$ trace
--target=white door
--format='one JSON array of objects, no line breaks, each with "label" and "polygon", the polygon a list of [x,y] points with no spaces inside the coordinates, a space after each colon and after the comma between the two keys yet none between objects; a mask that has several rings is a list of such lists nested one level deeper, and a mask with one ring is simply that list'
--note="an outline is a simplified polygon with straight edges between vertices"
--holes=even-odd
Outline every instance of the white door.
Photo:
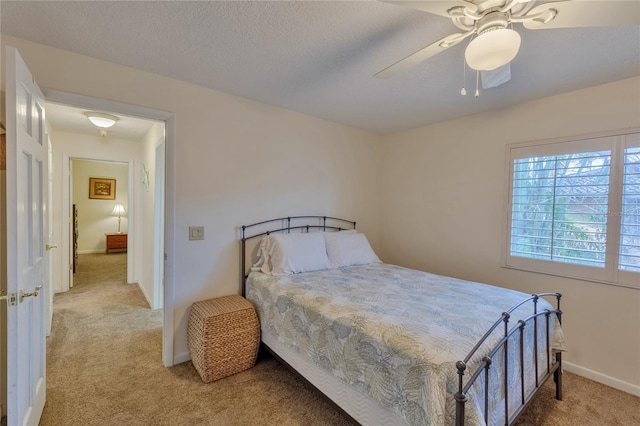
[{"label": "white door", "polygon": [[10,425],[37,425],[44,407],[46,386],[45,371],[46,362],[45,339],[44,298],[38,290],[45,286],[46,257],[45,246],[46,227],[44,217],[46,198],[45,180],[48,174],[47,151],[45,142],[44,115],[44,96],[15,48],[6,47],[6,74],[7,166],[6,174],[7,220],[7,272],[9,301],[7,311],[7,420]]}]

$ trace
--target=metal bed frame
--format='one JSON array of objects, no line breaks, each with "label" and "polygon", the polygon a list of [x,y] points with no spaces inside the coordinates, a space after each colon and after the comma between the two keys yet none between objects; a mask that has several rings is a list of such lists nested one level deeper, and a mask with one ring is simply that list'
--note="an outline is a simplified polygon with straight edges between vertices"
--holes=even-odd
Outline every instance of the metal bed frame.
[{"label": "metal bed frame", "polygon": [[[484,374],[484,420],[486,424],[489,418],[488,396],[490,392],[488,376],[493,360],[501,351],[504,355],[504,372],[503,383],[505,391],[504,405],[505,413],[505,426],[513,425],[537,392],[552,375],[554,379],[556,399],[562,400],[562,353],[558,351],[555,355],[555,362],[551,361],[550,334],[550,321],[552,315],[556,315],[561,325],[562,319],[562,312],[560,308],[561,293],[541,293],[532,295],[505,311],[473,348],[463,360],[457,361],[456,366],[459,378],[458,389],[454,396],[456,403],[456,426],[465,426],[465,405],[468,399],[467,394],[479,377]],[[246,280],[248,276],[246,262],[247,241],[277,233],[289,233],[293,231],[307,232],[312,231],[338,231],[356,228],[356,222],[344,219],[327,216],[289,216],[241,226],[241,282],[242,296],[245,296]],[[520,403],[513,413],[509,416],[509,399],[510,395],[508,361],[509,339],[519,334],[520,387],[518,396]],[[524,330],[533,324],[533,361],[535,373],[535,385],[532,391],[527,394],[525,388],[525,379]],[[465,378],[467,367],[470,360],[490,336],[501,326],[503,330],[502,338],[482,359],[480,363],[472,373]],[[539,377],[538,337],[539,332],[538,317],[544,317],[546,344],[546,371]],[[532,314],[510,327],[509,321],[511,313],[521,306],[528,303],[532,305]],[[538,300],[543,297],[555,297],[557,309],[538,311]],[[313,387],[310,382],[267,347],[269,351],[281,362],[289,367]],[[351,416],[330,399],[325,398],[352,420]],[[256,228],[260,229],[253,234],[247,231]],[[262,230],[270,224],[274,229]],[[300,220],[305,224],[297,224]]]}]

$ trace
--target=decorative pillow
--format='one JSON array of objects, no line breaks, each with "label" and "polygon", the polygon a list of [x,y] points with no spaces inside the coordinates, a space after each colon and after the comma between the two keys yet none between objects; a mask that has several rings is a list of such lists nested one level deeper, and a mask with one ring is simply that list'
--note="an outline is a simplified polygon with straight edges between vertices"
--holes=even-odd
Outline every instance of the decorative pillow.
[{"label": "decorative pillow", "polygon": [[251,267],[251,271],[260,271],[267,274],[271,274],[271,247],[273,244],[271,236],[267,236],[262,239],[258,248],[257,255],[258,259],[256,263]]},{"label": "decorative pillow", "polygon": [[261,271],[275,275],[285,275],[317,270],[328,269],[329,265],[324,237],[321,233],[293,233],[289,234],[273,234],[264,239],[260,249],[265,260],[261,266]]},{"label": "decorative pillow", "polygon": [[327,252],[330,268],[335,268],[372,263],[379,263],[381,262],[371,247],[365,235],[361,233],[345,232],[328,232],[324,234]]}]

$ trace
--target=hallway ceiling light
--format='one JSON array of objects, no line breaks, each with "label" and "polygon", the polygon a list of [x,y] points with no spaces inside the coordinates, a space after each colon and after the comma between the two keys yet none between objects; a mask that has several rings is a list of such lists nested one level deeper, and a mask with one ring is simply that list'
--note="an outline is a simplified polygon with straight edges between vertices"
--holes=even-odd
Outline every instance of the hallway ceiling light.
[{"label": "hallway ceiling light", "polygon": [[117,116],[105,113],[93,112],[86,112],[84,113],[92,124],[101,129],[111,128],[119,119]]}]

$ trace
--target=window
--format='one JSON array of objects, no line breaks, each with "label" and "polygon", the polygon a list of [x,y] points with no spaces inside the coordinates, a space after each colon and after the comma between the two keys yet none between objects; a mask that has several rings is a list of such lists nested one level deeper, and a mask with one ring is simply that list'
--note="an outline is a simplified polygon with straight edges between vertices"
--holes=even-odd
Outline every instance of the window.
[{"label": "window", "polygon": [[620,135],[610,135],[579,140],[544,142],[507,146],[509,166],[507,241],[503,266],[531,271],[598,281],[640,288],[640,132]]}]

